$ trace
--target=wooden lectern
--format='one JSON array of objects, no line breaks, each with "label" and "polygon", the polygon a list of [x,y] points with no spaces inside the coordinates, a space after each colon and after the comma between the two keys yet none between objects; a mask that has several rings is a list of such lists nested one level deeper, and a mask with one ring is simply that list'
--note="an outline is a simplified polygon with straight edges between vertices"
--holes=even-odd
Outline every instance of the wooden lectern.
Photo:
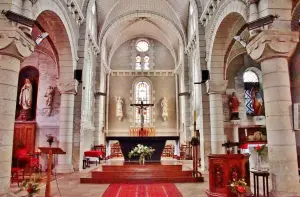
[{"label": "wooden lectern", "polygon": [[53,154],[67,154],[61,148],[57,147],[51,148],[53,147],[39,147],[42,153],[49,154],[48,160],[48,164],[47,169],[48,169],[47,176],[46,188],[45,193],[45,197],[51,197],[51,186],[50,188],[51,178],[52,165],[53,159]]}]

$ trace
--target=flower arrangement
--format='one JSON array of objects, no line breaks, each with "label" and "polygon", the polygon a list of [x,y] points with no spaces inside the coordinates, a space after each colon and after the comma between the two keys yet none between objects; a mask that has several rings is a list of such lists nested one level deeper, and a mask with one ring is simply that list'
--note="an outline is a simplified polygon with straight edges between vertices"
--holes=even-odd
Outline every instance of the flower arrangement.
[{"label": "flower arrangement", "polygon": [[21,184],[21,188],[22,190],[26,190],[28,192],[28,196],[32,196],[34,194],[38,193],[40,190],[40,179],[34,176],[29,179],[25,179]]},{"label": "flower arrangement", "polygon": [[51,146],[54,141],[54,136],[51,135],[53,134],[48,134],[46,135],[47,139],[47,143],[48,141],[50,148]]},{"label": "flower arrangement", "polygon": [[237,181],[234,180],[234,181],[230,183],[231,191],[233,193],[238,195],[238,197],[244,197],[247,193],[251,193],[251,191],[249,187],[248,185],[247,187],[247,184],[244,179],[240,179]]},{"label": "flower arrangement", "polygon": [[255,151],[255,153],[256,151],[259,156],[263,156],[266,152],[267,146],[265,145],[259,146],[261,145],[257,145],[254,149]]},{"label": "flower arrangement", "polygon": [[154,153],[155,149],[139,144],[129,152],[128,157],[131,158],[133,156],[139,156],[139,161],[140,163],[144,163],[145,159],[145,157],[151,158],[152,154]]}]

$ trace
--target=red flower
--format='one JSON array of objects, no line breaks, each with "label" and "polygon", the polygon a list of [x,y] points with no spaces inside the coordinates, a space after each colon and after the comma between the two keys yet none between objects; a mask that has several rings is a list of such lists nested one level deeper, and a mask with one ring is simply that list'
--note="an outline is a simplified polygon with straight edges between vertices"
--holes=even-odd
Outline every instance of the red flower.
[{"label": "red flower", "polygon": [[245,193],[246,190],[245,187],[237,185],[236,188],[236,190],[240,193]]},{"label": "red flower", "polygon": [[261,150],[261,146],[259,145],[258,145],[255,147],[256,151],[260,151]]},{"label": "red flower", "polygon": [[32,188],[30,187],[28,187],[27,190],[28,193],[31,193],[32,192]]}]

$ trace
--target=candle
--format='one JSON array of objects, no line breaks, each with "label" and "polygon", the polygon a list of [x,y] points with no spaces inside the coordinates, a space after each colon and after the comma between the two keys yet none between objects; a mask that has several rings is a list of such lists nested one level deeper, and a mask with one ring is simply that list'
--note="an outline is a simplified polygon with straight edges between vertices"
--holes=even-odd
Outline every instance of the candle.
[{"label": "candle", "polygon": [[245,135],[247,138],[247,128],[245,128]]}]

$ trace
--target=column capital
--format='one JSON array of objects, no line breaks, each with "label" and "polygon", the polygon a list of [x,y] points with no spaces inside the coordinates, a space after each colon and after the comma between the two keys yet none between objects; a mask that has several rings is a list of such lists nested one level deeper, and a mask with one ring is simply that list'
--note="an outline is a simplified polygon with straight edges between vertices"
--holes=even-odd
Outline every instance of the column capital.
[{"label": "column capital", "polygon": [[223,94],[226,90],[228,82],[227,80],[208,80],[207,82],[206,80],[206,85],[208,95],[209,94]]},{"label": "column capital", "polygon": [[79,82],[75,79],[67,81],[59,81],[58,79],[57,84],[58,89],[60,93],[61,94],[75,94],[77,93],[77,89]]},{"label": "column capital", "polygon": [[248,44],[246,48],[248,53],[251,57],[253,59],[258,62],[261,62],[267,59],[269,59],[281,57],[286,58],[290,58],[296,48],[297,44],[299,40],[299,32],[286,32],[275,30],[262,30],[262,32],[252,39],[250,43]]},{"label": "column capital", "polygon": [[31,38],[31,28],[27,27],[23,25],[12,22],[4,18],[0,18],[0,54],[2,54],[14,57],[22,61],[25,58],[31,55],[34,50],[35,43],[34,42]]}]

